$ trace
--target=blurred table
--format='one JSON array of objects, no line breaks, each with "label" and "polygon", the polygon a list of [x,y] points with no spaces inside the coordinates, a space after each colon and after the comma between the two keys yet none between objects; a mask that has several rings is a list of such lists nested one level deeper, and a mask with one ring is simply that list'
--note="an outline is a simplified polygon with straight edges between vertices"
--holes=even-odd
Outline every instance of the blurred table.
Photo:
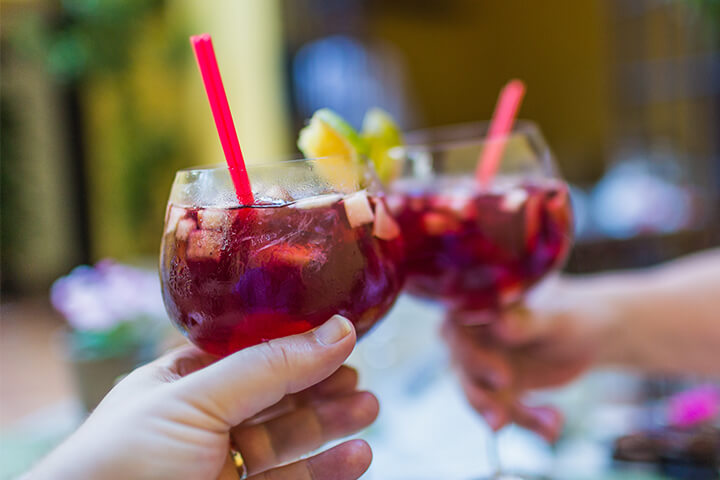
[{"label": "blurred table", "polygon": [[[373,446],[374,463],[364,478],[370,480],[472,479],[490,472],[486,454],[489,431],[482,421],[466,404],[450,369],[446,352],[437,334],[442,311],[433,305],[402,297],[390,315],[360,343],[349,361],[361,371],[361,386],[376,392],[381,402],[380,418],[362,436]],[[82,419],[82,413],[72,394],[71,382],[59,343],[53,339],[61,324],[44,303],[3,305],[1,357],[2,370],[0,456],[0,480],[14,478],[72,431]],[[639,411],[632,401],[639,382],[635,377],[609,372],[595,372],[562,391],[539,395],[538,400],[558,403],[568,415],[567,434],[554,450],[537,436],[517,428],[510,428],[501,435],[502,461],[508,469],[545,474],[560,479],[656,478],[612,471],[609,451],[612,439],[628,431]]]},{"label": "blurred table", "polygon": [[46,299],[31,298],[18,301],[4,302],[0,307],[0,426],[5,426],[17,419],[62,400],[72,398],[73,392],[69,371],[65,368],[63,346],[61,342],[61,333],[64,322],[53,310]]},{"label": "blurred table", "polygon": [[706,228],[663,234],[649,234],[623,239],[601,238],[595,237],[578,239],[573,247],[565,269],[567,272],[575,274],[593,273],[610,270],[616,270],[649,267],[679,257],[703,250],[720,247],[720,224]]},{"label": "blurred table", "polygon": [[75,400],[70,372],[65,363],[63,347],[60,337],[64,322],[53,310],[45,298],[27,298],[15,301],[4,301],[0,308],[0,479],[9,479],[23,471],[74,429],[82,415],[79,405]]}]

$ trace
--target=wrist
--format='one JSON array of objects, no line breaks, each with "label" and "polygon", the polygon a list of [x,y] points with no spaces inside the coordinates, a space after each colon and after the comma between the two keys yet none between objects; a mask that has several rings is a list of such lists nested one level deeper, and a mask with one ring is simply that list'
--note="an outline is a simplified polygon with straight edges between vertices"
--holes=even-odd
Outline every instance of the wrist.
[{"label": "wrist", "polygon": [[631,325],[636,314],[635,299],[638,294],[638,285],[648,285],[648,279],[642,278],[640,273],[623,272],[625,273],[607,273],[582,278],[574,281],[572,295],[577,299],[578,321],[585,323],[585,330],[594,355],[594,362],[599,365],[613,366],[633,364],[636,350],[633,346],[635,342],[631,337],[634,331]]},{"label": "wrist", "polygon": [[615,363],[624,350],[624,340],[622,336],[622,327],[624,323],[624,304],[623,293],[625,289],[620,278],[610,274],[579,277],[564,276],[560,279],[561,297],[565,299],[564,313],[565,321],[569,324],[565,330],[573,332],[573,340],[577,346],[585,350],[591,362],[598,365]]},{"label": "wrist", "polygon": [[84,466],[84,461],[83,457],[78,455],[73,447],[74,443],[74,434],[53,450],[49,455],[45,457],[28,472],[21,480],[42,480],[47,479],[62,480],[78,478],[90,478],[90,474]]},{"label": "wrist", "polygon": [[[23,480],[42,480],[46,479],[59,480],[74,480],[82,478],[99,478],[111,480],[115,477],[114,469],[108,468],[113,464],[112,456],[115,452],[101,441],[92,440],[92,435],[86,439],[85,431],[88,425],[84,425],[68,438],[32,469]],[[126,469],[121,478],[131,478],[123,475],[128,473]]]}]

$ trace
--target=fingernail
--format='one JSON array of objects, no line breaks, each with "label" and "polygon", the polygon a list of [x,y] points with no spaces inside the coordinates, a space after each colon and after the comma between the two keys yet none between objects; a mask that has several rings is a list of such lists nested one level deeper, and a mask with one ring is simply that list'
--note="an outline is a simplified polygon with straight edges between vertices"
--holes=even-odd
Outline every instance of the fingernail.
[{"label": "fingernail", "polygon": [[335,315],[322,325],[315,331],[315,335],[319,342],[325,345],[331,345],[337,343],[348,335],[349,335],[352,330],[352,326],[349,320],[342,316],[338,315]]},{"label": "fingernail", "polygon": [[562,417],[558,412],[551,408],[539,407],[534,410],[535,418],[543,434],[549,442],[554,442],[562,429]]},{"label": "fingernail", "polygon": [[495,431],[499,430],[502,426],[503,421],[500,414],[495,409],[490,409],[483,412],[483,416],[485,420],[492,430]]}]

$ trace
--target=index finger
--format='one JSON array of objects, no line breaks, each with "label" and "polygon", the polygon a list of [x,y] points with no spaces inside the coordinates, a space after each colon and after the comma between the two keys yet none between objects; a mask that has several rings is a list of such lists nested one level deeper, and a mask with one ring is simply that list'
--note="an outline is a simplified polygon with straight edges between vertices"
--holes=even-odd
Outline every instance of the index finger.
[{"label": "index finger", "polygon": [[263,410],[255,415],[242,423],[245,425],[257,424],[287,413],[309,402],[350,393],[355,392],[358,381],[358,375],[355,369],[346,365],[343,365],[329,377],[322,381],[298,393],[286,396],[277,403]]},{"label": "index finger", "polygon": [[453,360],[459,363],[464,373],[469,377],[493,389],[500,389],[508,386],[512,379],[512,371],[507,356],[501,351],[491,346],[487,343],[476,338],[473,330],[478,327],[467,327],[456,324],[448,319],[442,326],[442,333],[450,347],[450,353]]},{"label": "index finger", "polygon": [[[206,421],[208,417],[219,421],[218,429],[223,430],[238,424],[277,402],[286,395],[300,391],[325,379],[338,369],[353,349],[356,339],[353,325],[343,317],[336,315],[318,328],[307,333],[279,339],[244,349],[190,374],[169,386],[179,398],[203,413]],[[205,424],[204,428],[213,428]]]}]

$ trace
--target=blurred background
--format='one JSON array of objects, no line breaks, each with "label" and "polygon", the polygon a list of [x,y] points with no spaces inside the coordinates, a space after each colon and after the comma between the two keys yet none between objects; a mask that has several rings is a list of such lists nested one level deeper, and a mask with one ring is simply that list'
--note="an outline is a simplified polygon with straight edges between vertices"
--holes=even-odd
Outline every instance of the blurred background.
[{"label": "blurred background", "polygon": [[[520,115],[538,122],[555,152],[565,177],[572,183],[579,239],[566,270],[576,273],[645,266],[720,243],[720,0],[550,0],[531,2],[520,0],[216,0],[212,2],[149,0],[0,0],[1,90],[0,248],[2,304],[0,327],[0,463],[10,479],[75,425],[78,397],[88,402],[75,341],[67,341],[65,320],[49,306],[49,285],[78,266],[109,258],[136,266],[153,267],[158,249],[166,201],[175,169],[224,161],[188,38],[191,33],[212,33],[240,140],[249,162],[294,156],[297,131],[316,108],[331,107],[357,125],[366,109],[377,104],[394,114],[404,130],[490,118],[499,88],[511,78],[523,78],[529,90]],[[396,333],[407,311],[416,307],[405,300],[356,355],[370,382],[407,374],[398,365],[425,365],[443,355],[432,339],[436,321],[429,317],[411,339]],[[630,383],[602,377],[576,387],[566,398],[587,398],[605,381],[620,398],[649,399],[675,388],[676,380],[642,378]],[[81,338],[82,345],[95,344],[94,359],[118,357],[106,347],[136,341],[135,334],[114,328],[111,338]],[[378,452],[372,478],[421,478],[390,471],[392,462]],[[85,282],[125,282],[135,274],[108,269]],[[403,344],[384,364],[365,361],[387,346],[390,337]],[[397,439],[382,424],[371,432],[389,453]],[[151,299],[139,316],[162,317]],[[421,468],[422,444],[407,459]],[[103,369],[86,381],[100,383],[109,376]],[[452,397],[458,410],[471,417],[458,397]],[[396,397],[423,395],[411,387]],[[452,384],[436,389],[455,396]],[[480,460],[469,458],[469,472]],[[72,331],[79,328],[66,313]],[[163,331],[152,337],[162,344]]]}]

